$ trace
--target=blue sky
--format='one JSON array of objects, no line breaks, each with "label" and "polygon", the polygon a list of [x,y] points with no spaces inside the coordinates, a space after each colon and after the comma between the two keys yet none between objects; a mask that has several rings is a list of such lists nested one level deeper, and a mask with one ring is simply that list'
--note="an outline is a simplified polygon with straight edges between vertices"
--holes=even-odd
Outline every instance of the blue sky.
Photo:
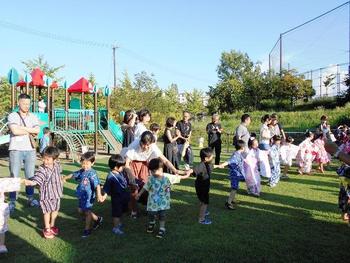
[{"label": "blue sky", "polygon": [[344,0],[304,0],[286,1],[276,0],[264,1],[254,0],[248,1],[238,0],[198,1],[165,1],[158,0],[140,1],[94,1],[90,0],[32,1],[17,0],[1,2],[0,32],[1,36],[0,47],[0,75],[6,75],[12,65],[23,73],[23,66],[20,62],[43,54],[50,64],[56,66],[64,64],[65,66],[60,75],[66,78],[69,84],[83,76],[87,77],[90,72],[94,73],[100,85],[113,84],[112,49],[86,45],[81,45],[59,41],[19,32],[1,26],[1,22],[7,22],[62,36],[111,44],[115,43],[120,47],[117,51],[117,73],[119,78],[125,70],[131,75],[144,70],[149,73],[154,73],[160,87],[164,88],[173,83],[177,83],[181,92],[197,88],[204,91],[217,82],[216,68],[219,62],[221,52],[233,49],[247,52],[253,61],[261,60],[266,68],[269,53],[280,33],[344,2]]}]

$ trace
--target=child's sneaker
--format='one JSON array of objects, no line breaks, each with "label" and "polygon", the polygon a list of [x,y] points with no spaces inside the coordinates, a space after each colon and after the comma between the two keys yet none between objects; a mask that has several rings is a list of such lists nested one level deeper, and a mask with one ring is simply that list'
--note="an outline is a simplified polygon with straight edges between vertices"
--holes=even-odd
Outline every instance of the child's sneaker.
[{"label": "child's sneaker", "polygon": [[135,219],[133,220],[137,219],[137,212],[131,212],[131,215],[130,215],[132,219]]},{"label": "child's sneaker", "polygon": [[160,229],[157,235],[155,236],[158,238],[163,238],[165,234],[165,230],[164,229]]},{"label": "child's sneaker", "polygon": [[44,238],[49,239],[51,239],[55,237],[55,235],[53,233],[50,228],[45,229],[43,230],[43,234]]},{"label": "child's sneaker", "polygon": [[100,225],[101,227],[101,225],[103,221],[103,217],[99,216],[97,220],[95,221],[93,226],[93,230],[96,230]]},{"label": "child's sneaker", "polygon": [[113,233],[117,235],[123,235],[124,233],[121,229],[121,228],[119,225],[118,227],[114,227],[112,230]]},{"label": "child's sneaker", "polygon": [[51,231],[56,237],[59,233],[59,228],[55,226],[54,226],[52,228],[51,226]]},{"label": "child's sneaker", "polygon": [[30,198],[28,200],[28,206],[33,207],[40,207],[40,204],[39,203],[36,199]]},{"label": "child's sneaker", "polygon": [[149,223],[148,227],[147,228],[147,233],[153,233],[154,232],[155,224],[156,223]]},{"label": "child's sneaker", "polygon": [[84,230],[82,236],[82,238],[85,238],[91,235],[91,231],[92,233],[91,229],[87,230]]},{"label": "child's sneaker", "polygon": [[204,225],[208,225],[212,224],[212,221],[208,218],[203,219],[205,220],[200,220],[199,223]]},{"label": "child's sneaker", "polygon": [[0,254],[3,254],[8,253],[8,250],[6,246],[4,245],[0,245]]},{"label": "child's sneaker", "polygon": [[230,210],[235,210],[236,209],[233,203],[230,203],[226,202],[225,205],[226,208]]}]

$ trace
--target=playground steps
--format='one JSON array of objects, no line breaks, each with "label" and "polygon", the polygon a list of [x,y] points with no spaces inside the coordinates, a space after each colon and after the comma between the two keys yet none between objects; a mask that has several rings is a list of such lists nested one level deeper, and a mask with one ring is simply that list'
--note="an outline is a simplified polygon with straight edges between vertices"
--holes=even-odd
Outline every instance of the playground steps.
[{"label": "playground steps", "polygon": [[121,151],[122,147],[121,143],[118,141],[116,139],[113,135],[111,131],[107,130],[99,130],[99,131],[103,138],[106,143],[108,144],[111,149],[117,153],[119,153]]},{"label": "playground steps", "polygon": [[81,153],[87,149],[88,149],[87,145],[82,135],[78,133],[75,133],[73,129],[70,126],[68,131],[61,129],[55,131],[55,135],[57,135],[67,142],[67,144],[71,153],[73,161],[79,161],[80,155]]},{"label": "playground steps", "polygon": [[4,116],[0,117],[0,145],[4,144],[9,143],[10,139],[10,135],[8,134],[7,117],[8,116]]}]

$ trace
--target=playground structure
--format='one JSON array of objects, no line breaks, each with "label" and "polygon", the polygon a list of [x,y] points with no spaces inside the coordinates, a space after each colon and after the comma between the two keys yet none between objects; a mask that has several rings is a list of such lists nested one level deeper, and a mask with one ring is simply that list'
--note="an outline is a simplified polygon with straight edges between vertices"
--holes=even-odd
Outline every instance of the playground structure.
[{"label": "playground structure", "polygon": [[[17,111],[17,101],[18,94],[25,93],[31,96],[32,100],[31,110],[39,119],[41,131],[38,136],[39,140],[43,136],[42,132],[43,128],[48,127],[54,135],[66,142],[68,150],[73,161],[79,159],[79,155],[89,149],[84,136],[94,134],[94,150],[97,155],[98,139],[99,134],[105,143],[112,151],[119,152],[121,149],[122,133],[119,125],[109,118],[110,101],[110,97],[112,90],[107,86],[102,90],[92,86],[86,78],[81,78],[67,88],[67,82],[64,82],[63,88],[65,89],[65,103],[64,108],[55,107],[54,102],[55,89],[59,88],[58,83],[54,81],[51,85],[49,79],[43,80],[44,74],[39,68],[35,69],[31,74],[32,80],[29,82],[27,74],[25,79],[19,80],[19,76],[16,70],[12,68],[8,74],[8,79],[11,86],[11,111]],[[10,139],[7,126],[7,116],[0,117],[0,144],[8,143]],[[98,92],[102,92],[106,99],[106,108],[98,108],[97,103]],[[92,96],[94,97],[94,109],[85,109],[85,96]],[[38,103],[38,98],[42,96],[47,106],[45,112],[39,112]],[[80,94],[80,99],[76,98],[72,98],[74,94]],[[46,97],[43,97],[44,89]]]}]

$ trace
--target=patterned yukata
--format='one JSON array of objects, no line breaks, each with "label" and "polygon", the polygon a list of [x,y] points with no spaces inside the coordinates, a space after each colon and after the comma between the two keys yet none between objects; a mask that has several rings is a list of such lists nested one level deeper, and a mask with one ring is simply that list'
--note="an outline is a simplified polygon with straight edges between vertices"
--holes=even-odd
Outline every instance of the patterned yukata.
[{"label": "patterned yukata", "polygon": [[251,195],[259,196],[261,191],[261,180],[260,175],[258,169],[258,149],[250,149],[244,161],[245,181],[246,181],[247,189],[248,194],[253,194]]},{"label": "patterned yukata", "polygon": [[324,144],[325,146],[325,141],[323,138],[319,138],[314,141],[314,145],[317,150],[316,153],[315,160],[317,163],[321,163],[325,164],[330,162],[330,156],[325,149]]},{"label": "patterned yukata", "polygon": [[350,214],[350,206],[349,202],[350,194],[350,166],[346,165],[342,165],[341,167],[337,169],[337,172],[339,176],[340,182],[340,186],[338,198],[338,203],[339,209],[345,214],[346,212],[349,216]]},{"label": "patterned yukata", "polygon": [[271,187],[272,186],[276,186],[278,183],[280,179],[280,171],[281,173],[280,164],[280,146],[275,144],[273,144],[270,150],[271,170],[271,177],[269,181]]},{"label": "patterned yukata", "polygon": [[96,197],[96,188],[99,184],[100,186],[100,181],[95,170],[91,169],[86,171],[83,169],[81,169],[73,173],[73,177],[76,181],[80,182],[79,183],[76,189],[76,194],[79,200],[79,208],[83,211],[91,210]]},{"label": "patterned yukata", "polygon": [[301,172],[306,173],[310,173],[312,168],[312,164],[314,157],[314,153],[313,155],[314,149],[313,144],[310,139],[311,138],[306,138],[303,142],[299,144],[299,151],[297,155],[297,161],[299,165]]},{"label": "patterned yukata", "polygon": [[241,152],[237,151],[233,153],[231,157],[228,161],[229,173],[229,177],[231,184],[231,188],[234,190],[238,190],[240,181],[245,181],[244,164],[244,159]]},{"label": "patterned yukata", "polygon": [[60,206],[60,198],[62,197],[63,189],[63,185],[61,175],[61,167],[59,163],[55,162],[52,169],[42,164],[36,172],[34,176],[31,180],[35,182],[40,188],[40,205],[43,212],[45,214],[59,210]]},{"label": "patterned yukata", "polygon": [[8,219],[10,214],[10,210],[8,205],[9,204],[4,202],[5,197],[4,194],[6,192],[20,191],[20,183],[21,179],[19,178],[0,178],[0,234],[3,234],[8,231]]}]

